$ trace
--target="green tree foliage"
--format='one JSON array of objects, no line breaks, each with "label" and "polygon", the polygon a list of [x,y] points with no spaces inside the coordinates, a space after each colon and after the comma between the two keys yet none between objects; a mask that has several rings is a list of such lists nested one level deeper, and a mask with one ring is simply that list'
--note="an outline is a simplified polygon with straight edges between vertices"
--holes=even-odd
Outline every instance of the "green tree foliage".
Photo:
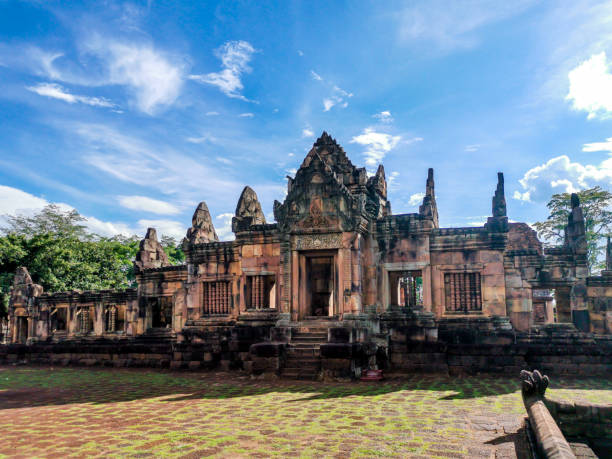
[{"label": "green tree foliage", "polygon": [[[134,286],[135,280],[133,262],[138,251],[140,238],[136,236],[117,236],[110,238],[102,237],[88,232],[83,224],[84,219],[74,210],[64,211],[53,205],[49,205],[33,216],[6,216],[7,226],[1,229],[4,235],[0,237],[0,317],[6,316],[10,289],[17,267],[24,266],[28,268],[34,282],[42,285],[46,292],[77,290],[118,289]],[[171,263],[180,264],[184,262],[184,255],[178,242],[172,238],[163,236],[162,243]]]},{"label": "green tree foliage", "polygon": [[168,256],[170,263],[174,265],[183,264],[185,261],[185,255],[182,249],[182,244],[174,238],[170,236],[163,235],[160,242],[165,252]]},{"label": "green tree foliage", "polygon": [[[577,192],[579,197],[585,221],[589,268],[592,272],[604,268],[601,259],[601,255],[605,249],[605,237],[610,234],[612,227],[612,212],[610,208],[612,204],[612,193],[604,190],[598,186]],[[534,223],[540,237],[549,242],[558,244],[563,242],[565,228],[571,208],[571,193],[562,193],[553,195],[547,206],[551,212],[546,221]]]}]

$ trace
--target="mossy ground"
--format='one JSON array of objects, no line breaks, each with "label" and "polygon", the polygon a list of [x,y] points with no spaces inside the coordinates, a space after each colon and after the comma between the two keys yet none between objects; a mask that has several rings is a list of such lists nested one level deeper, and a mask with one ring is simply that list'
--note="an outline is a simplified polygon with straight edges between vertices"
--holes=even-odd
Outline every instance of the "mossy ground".
[{"label": "mossy ground", "polygon": [[[254,381],[236,374],[208,373],[181,373],[146,370],[24,367],[0,367],[0,456],[13,457],[233,457],[479,457],[520,457],[525,447],[523,427],[524,410],[520,395],[518,378],[420,376],[380,383],[330,383],[286,381]],[[551,393],[558,397],[612,403],[612,379],[595,378],[581,379],[553,378]]]}]

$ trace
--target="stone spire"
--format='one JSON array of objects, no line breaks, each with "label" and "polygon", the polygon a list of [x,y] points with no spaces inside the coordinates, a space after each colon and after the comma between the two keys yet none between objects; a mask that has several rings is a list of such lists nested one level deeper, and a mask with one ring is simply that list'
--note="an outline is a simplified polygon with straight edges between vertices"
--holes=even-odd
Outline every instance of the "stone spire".
[{"label": "stone spire", "polygon": [[504,177],[502,172],[498,172],[498,180],[496,190],[492,200],[492,217],[489,217],[485,226],[491,232],[508,232],[508,223],[507,212],[504,188]]},{"label": "stone spire", "polygon": [[162,245],[158,241],[156,231],[154,228],[148,228],[145,238],[140,243],[140,247],[135,260],[134,265],[137,272],[143,270],[164,267],[170,265],[167,255],[163,249]]},{"label": "stone spire", "polygon": [[502,172],[498,172],[498,181],[496,190],[494,195],[492,199],[492,217],[506,217],[507,215],[506,203],[504,189],[504,177]]},{"label": "stone spire", "polygon": [[264,214],[257,196],[254,190],[246,185],[241,194],[236,209],[235,215],[232,220],[232,231],[235,232],[247,230],[253,225],[262,224],[266,223]]},{"label": "stone spire", "polygon": [[431,218],[434,223],[434,227],[439,227],[438,218],[438,213],[436,201],[435,197],[435,193],[434,172],[433,168],[428,168],[428,176],[426,182],[426,192],[421,205],[419,208],[419,214],[427,218]]},{"label": "stone spire", "polygon": [[568,219],[568,223],[565,229],[565,245],[573,249],[574,253],[585,254],[587,253],[586,233],[584,217],[580,203],[579,196],[575,193],[571,193],[571,210]]},{"label": "stone spire", "polygon": [[368,179],[368,185],[372,187],[377,191],[379,195],[385,199],[387,198],[387,185],[384,168],[381,163],[378,167],[376,174]]},{"label": "stone spire", "polygon": [[188,229],[186,236],[183,241],[184,243],[197,244],[220,241],[215,231],[211,216],[208,208],[205,202],[203,201],[198,204],[192,218],[192,227]]}]

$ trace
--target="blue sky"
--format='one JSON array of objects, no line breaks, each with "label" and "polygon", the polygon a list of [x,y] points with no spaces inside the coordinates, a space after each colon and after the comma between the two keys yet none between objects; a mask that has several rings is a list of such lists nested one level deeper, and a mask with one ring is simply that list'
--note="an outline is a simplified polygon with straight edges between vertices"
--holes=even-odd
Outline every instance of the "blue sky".
[{"label": "blue sky", "polygon": [[489,214],[498,170],[505,173],[509,219],[531,223],[546,218],[545,204],[552,193],[599,185],[610,190],[612,165],[612,2],[540,1],[282,2],[261,6],[261,2],[21,2],[0,0],[0,214],[33,212],[50,202],[77,209],[99,235],[143,233],[148,225],[181,238],[199,201],[206,200],[221,238],[231,238],[229,222],[244,184],[254,187],[270,222],[273,201],[284,197],[287,175],[293,174],[318,135],[325,129],[340,142],[355,165],[374,171],[380,161],[385,165],[393,213],[416,212],[424,191],[427,167],[434,167],[440,219],[443,226],[481,225]]}]

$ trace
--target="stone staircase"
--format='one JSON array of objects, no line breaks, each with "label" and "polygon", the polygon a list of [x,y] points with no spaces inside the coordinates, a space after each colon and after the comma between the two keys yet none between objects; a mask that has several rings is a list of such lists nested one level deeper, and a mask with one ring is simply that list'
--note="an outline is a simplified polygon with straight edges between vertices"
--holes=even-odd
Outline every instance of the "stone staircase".
[{"label": "stone staircase", "polygon": [[310,328],[306,329],[300,328],[292,329],[292,337],[287,349],[287,358],[285,366],[282,372],[283,377],[294,379],[315,380],[318,378],[321,369],[320,354],[320,345],[327,342],[328,333],[326,328]]}]

